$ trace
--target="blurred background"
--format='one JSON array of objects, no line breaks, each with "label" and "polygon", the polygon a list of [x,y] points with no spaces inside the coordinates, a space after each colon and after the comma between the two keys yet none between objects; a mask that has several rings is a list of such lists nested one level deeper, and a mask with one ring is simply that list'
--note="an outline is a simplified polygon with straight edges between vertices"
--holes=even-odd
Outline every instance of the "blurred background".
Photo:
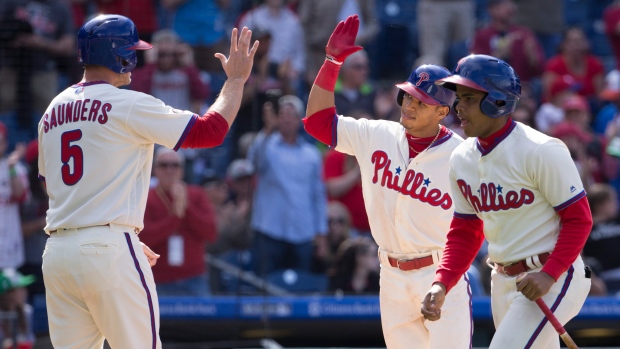
[{"label": "blurred background", "polygon": [[[124,88],[151,94],[171,106],[203,114],[218,95],[226,77],[214,52],[228,53],[231,28],[248,26],[261,44],[245,89],[241,109],[223,145],[213,149],[172,151],[157,149],[141,240],[162,256],[153,270],[160,298],[162,342],[172,348],[383,347],[378,300],[379,263],[363,203],[359,169],[355,158],[334,152],[305,134],[301,123],[310,87],[324,59],[324,48],[335,25],[352,13],[360,14],[358,42],[365,49],[349,57],[342,67],[335,93],[338,113],[358,118],[400,120],[395,84],[405,80],[415,66],[426,63],[440,64],[452,70],[460,58],[470,53],[490,54],[513,65],[522,82],[522,98],[512,118],[566,142],[583,179],[595,222],[582,256],[594,271],[592,292],[580,314],[565,327],[582,347],[620,347],[620,225],[618,203],[620,181],[620,0],[65,0],[0,0],[0,348],[49,348],[41,258],[47,236],[43,231],[48,198],[37,176],[37,125],[43,112],[56,94],[82,79],[82,70],[76,59],[76,33],[85,21],[100,13],[128,15],[136,24],[141,38],[154,44],[153,50],[139,52],[139,66],[132,73],[132,84]],[[474,346],[487,347],[493,334],[489,297],[489,273],[484,246],[469,273],[473,284]],[[315,146],[322,160],[300,159],[300,166],[283,166],[278,153],[263,145],[266,137],[276,132]],[[161,228],[167,220],[175,220],[161,193],[172,193],[177,185],[186,185],[195,192],[180,224],[170,231]],[[24,184],[18,193],[9,185],[6,159],[13,154],[21,156],[17,172]],[[453,114],[444,119],[444,125],[463,135]],[[274,188],[282,188],[293,203],[273,196]]]}]

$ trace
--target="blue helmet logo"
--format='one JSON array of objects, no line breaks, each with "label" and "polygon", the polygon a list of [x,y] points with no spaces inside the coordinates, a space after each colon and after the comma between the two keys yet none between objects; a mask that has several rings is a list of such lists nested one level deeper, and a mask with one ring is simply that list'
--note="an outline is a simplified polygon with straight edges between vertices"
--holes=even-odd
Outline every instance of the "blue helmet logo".
[{"label": "blue helmet logo", "polygon": [[400,90],[397,97],[397,101],[398,105],[402,105],[402,101],[405,93],[407,93],[426,104],[433,105],[452,106],[456,98],[455,92],[438,85],[435,82],[443,78],[450,76],[450,72],[446,68],[435,65],[426,64],[421,66],[414,70],[405,82],[396,85]]}]

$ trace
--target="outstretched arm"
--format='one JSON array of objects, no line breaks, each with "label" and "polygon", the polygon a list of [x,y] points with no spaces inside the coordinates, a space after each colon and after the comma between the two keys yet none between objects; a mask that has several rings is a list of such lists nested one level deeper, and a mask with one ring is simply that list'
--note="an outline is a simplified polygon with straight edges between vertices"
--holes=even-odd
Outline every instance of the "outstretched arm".
[{"label": "outstretched arm", "polygon": [[222,53],[214,54],[221,62],[227,77],[226,81],[217,99],[205,114],[201,117],[196,118],[181,146],[183,148],[197,148],[214,147],[223,143],[224,139],[240,108],[245,83],[249,77],[252,69],[254,56],[260,42],[255,41],[250,50],[251,34],[253,33],[244,26],[239,37],[237,35],[237,28],[232,29],[230,53],[228,58]]},{"label": "outstretched arm", "polygon": [[339,23],[331,35],[326,47],[326,59],[315,80],[310,93],[306,113],[308,118],[317,112],[334,106],[334,89],[340,68],[345,59],[350,55],[362,49],[360,46],[355,46],[355,41],[359,27],[359,19],[357,15],[351,15],[346,20]]},{"label": "outstretched arm", "polygon": [[259,42],[256,40],[250,50],[251,34],[253,33],[244,26],[238,39],[237,34],[237,28],[232,29],[230,53],[228,59],[223,53],[216,53],[215,55],[221,62],[224,70],[227,76],[227,80],[222,89],[219,96],[212,106],[209,108],[209,112],[213,111],[218,113],[227,121],[229,126],[232,124],[239,110],[244,86],[251,72],[254,58]]},{"label": "outstretched arm", "polygon": [[311,89],[304,122],[306,131],[314,137],[328,145],[333,146],[333,142],[332,133],[334,129],[335,104],[334,89],[340,68],[346,57],[362,49],[360,46],[355,46],[355,41],[359,27],[359,20],[357,15],[351,15],[346,20],[339,23],[330,37],[326,47],[326,59],[317,76]]}]

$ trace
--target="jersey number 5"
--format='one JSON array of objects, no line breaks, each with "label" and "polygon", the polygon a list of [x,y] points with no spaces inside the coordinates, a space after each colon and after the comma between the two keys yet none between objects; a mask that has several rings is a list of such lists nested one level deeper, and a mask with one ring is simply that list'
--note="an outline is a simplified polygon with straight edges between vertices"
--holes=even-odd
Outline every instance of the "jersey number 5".
[{"label": "jersey number 5", "polygon": [[[64,132],[61,136],[61,160],[63,164],[61,170],[63,182],[67,185],[71,186],[76,184],[83,176],[83,150],[77,145],[71,145],[71,143],[80,140],[82,137],[82,131],[79,129]],[[70,165],[68,164],[71,158],[73,158],[73,172],[72,174]]]}]

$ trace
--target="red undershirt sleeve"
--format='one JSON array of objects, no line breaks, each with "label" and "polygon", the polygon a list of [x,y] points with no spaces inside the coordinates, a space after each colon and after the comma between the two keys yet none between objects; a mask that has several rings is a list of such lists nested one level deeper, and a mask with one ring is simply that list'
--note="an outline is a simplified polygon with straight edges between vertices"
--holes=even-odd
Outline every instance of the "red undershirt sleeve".
[{"label": "red undershirt sleeve", "polygon": [[542,271],[550,275],[557,281],[560,276],[565,272],[576,259],[585,245],[593,224],[590,208],[586,197],[584,196],[573,204],[557,212],[560,217],[560,229],[557,242],[546,264],[543,266]]},{"label": "red undershirt sleeve", "polygon": [[469,217],[465,218],[457,217],[453,217],[451,223],[450,229],[447,236],[447,242],[438,268],[433,283],[440,282],[446,287],[447,294],[469,268],[477,254],[484,240],[483,227],[483,221],[477,217]]},{"label": "red undershirt sleeve", "polygon": [[337,118],[335,107],[330,107],[322,110],[302,119],[306,131],[315,138],[325,144],[332,147],[336,146]]},{"label": "red undershirt sleeve", "polygon": [[201,117],[197,117],[194,123],[191,127],[180,148],[206,148],[218,146],[222,144],[229,128],[228,122],[218,113],[214,111],[210,111]]}]

